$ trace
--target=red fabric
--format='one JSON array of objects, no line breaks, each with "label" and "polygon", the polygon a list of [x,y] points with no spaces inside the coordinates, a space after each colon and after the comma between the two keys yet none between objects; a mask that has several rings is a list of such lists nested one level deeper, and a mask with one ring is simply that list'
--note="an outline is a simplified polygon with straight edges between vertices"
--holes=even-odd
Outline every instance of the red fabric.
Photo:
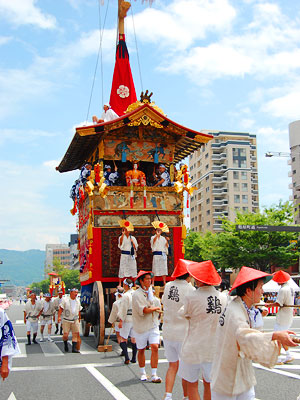
[{"label": "red fabric", "polygon": [[244,266],[243,266],[240,271],[236,278],[230,291],[231,292],[237,287],[242,285],[245,283],[258,279],[262,279],[271,275],[258,270]]},{"label": "red fabric", "polygon": [[116,55],[116,59],[113,78],[110,99],[110,106],[119,116],[123,115],[129,105],[137,101],[136,93],[131,71],[129,60],[129,56],[125,40],[125,35],[119,35],[119,42],[117,46]]},{"label": "red fabric", "polygon": [[278,283],[284,283],[290,280],[291,277],[287,272],[280,270],[273,274],[273,281],[274,281]]},{"label": "red fabric", "polygon": [[188,271],[192,277],[203,283],[216,286],[220,284],[222,280],[220,276],[217,272],[211,260],[201,262],[197,263],[193,263],[187,266]]},{"label": "red fabric", "polygon": [[179,259],[176,265],[173,273],[171,276],[172,278],[176,278],[187,273],[188,273],[188,271],[187,266],[191,264],[192,264],[197,262],[191,261],[189,260]]}]

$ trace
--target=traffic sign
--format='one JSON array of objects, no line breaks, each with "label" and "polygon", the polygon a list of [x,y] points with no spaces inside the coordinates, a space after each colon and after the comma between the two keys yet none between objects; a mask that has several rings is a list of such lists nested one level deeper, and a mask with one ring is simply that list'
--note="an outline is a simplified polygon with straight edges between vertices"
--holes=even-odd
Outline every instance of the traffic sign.
[{"label": "traffic sign", "polygon": [[264,225],[251,225],[237,224],[236,226],[236,230],[241,231],[241,230],[250,231],[259,231],[263,232],[278,231],[297,232],[300,232],[300,226],[290,225],[280,225],[276,226]]}]

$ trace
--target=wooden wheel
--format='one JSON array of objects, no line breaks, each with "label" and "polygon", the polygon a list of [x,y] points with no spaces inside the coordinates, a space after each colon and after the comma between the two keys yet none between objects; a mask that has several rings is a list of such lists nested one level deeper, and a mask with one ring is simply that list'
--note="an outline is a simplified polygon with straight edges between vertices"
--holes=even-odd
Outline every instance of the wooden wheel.
[{"label": "wooden wheel", "polygon": [[93,318],[93,329],[95,341],[96,346],[103,345],[105,337],[105,316],[104,297],[102,284],[100,281],[96,281],[93,286],[92,299],[92,306],[95,311],[95,318]]}]

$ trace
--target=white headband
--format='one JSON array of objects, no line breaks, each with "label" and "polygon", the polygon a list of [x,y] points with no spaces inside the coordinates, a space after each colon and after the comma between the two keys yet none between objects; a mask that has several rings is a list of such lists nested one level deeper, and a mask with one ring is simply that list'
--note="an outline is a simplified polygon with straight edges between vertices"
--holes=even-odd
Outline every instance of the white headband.
[{"label": "white headband", "polygon": [[133,283],[129,283],[126,278],[123,282],[123,284],[127,284],[125,285],[129,286],[130,289],[133,285]]}]

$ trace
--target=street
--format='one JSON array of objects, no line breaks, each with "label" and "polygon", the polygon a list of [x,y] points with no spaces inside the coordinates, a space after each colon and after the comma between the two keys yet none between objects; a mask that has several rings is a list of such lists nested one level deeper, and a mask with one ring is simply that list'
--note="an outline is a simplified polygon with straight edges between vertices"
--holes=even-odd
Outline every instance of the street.
[{"label": "street", "polygon": [[[118,354],[120,350],[113,335],[109,343],[113,345],[113,352],[101,353],[96,351],[92,334],[87,338],[82,338],[81,354],[64,353],[63,348],[62,336],[52,334],[53,343],[45,342],[26,346],[27,339],[25,326],[23,322],[23,312],[24,304],[20,305],[15,302],[7,312],[13,324],[19,343],[21,354],[13,359],[13,367],[7,379],[1,383],[1,400],[28,400],[33,399],[46,400],[60,400],[71,399],[76,400],[87,399],[116,400],[141,399],[146,400],[163,399],[164,391],[164,384],[144,383],[140,382],[138,364],[123,365],[123,360]],[[257,382],[256,391],[256,399],[263,400],[272,400],[283,399],[296,400],[300,392],[300,346],[292,350],[292,354],[295,359],[290,365],[278,365],[272,371],[255,364]],[[164,380],[168,364],[162,347],[159,351],[160,361],[158,368],[158,373]],[[183,396],[179,379],[177,378],[173,392],[173,400],[181,400]],[[265,331],[271,331],[275,321],[275,317],[269,316],[265,318]],[[295,317],[292,329],[300,336],[300,317]],[[146,372],[150,373],[149,360],[146,366]],[[199,383],[200,393],[202,397],[202,383]],[[151,353],[147,350],[146,354],[148,361]]]}]

